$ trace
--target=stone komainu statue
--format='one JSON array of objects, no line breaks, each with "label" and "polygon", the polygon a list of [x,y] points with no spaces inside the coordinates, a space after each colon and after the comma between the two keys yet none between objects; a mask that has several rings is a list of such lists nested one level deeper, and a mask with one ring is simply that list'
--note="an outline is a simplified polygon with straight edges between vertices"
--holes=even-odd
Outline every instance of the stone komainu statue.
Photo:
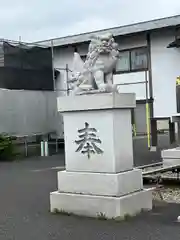
[{"label": "stone komainu statue", "polygon": [[72,87],[74,94],[82,94],[100,92],[109,92],[116,91],[116,87],[113,83],[113,70],[115,67],[119,56],[118,45],[113,38],[112,34],[108,34],[101,36],[97,37],[93,37],[89,45],[88,54],[84,63],[78,53],[74,53],[73,69],[73,73],[71,78],[69,81]]}]

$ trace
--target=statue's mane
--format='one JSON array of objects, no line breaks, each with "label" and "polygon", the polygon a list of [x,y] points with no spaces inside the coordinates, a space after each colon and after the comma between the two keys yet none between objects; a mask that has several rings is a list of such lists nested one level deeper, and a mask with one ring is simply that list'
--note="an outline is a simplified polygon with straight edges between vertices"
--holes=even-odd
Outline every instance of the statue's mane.
[{"label": "statue's mane", "polygon": [[113,38],[111,37],[104,39],[103,39],[102,35],[101,37],[93,36],[91,39],[91,43],[90,41],[88,52],[84,65],[85,68],[88,68],[93,66],[100,55],[101,54],[104,52],[111,54],[112,50],[111,46],[104,48],[103,43],[103,41],[108,41],[108,42]]}]

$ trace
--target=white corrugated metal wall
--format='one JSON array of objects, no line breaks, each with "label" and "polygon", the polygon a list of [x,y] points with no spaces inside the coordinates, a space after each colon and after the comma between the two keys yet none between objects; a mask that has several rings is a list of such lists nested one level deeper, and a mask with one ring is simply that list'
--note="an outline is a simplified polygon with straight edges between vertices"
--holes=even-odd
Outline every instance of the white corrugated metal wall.
[{"label": "white corrugated metal wall", "polygon": [[56,97],[56,93],[52,92],[44,91],[32,91],[16,90],[12,90],[0,89],[0,133],[4,132],[7,133],[17,135],[28,135],[40,133],[46,133],[56,131],[58,127],[57,104]]}]

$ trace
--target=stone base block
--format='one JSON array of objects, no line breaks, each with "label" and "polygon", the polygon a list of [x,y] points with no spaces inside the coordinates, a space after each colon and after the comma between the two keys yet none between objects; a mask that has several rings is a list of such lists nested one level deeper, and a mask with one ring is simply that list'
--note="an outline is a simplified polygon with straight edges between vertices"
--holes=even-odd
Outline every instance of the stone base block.
[{"label": "stone base block", "polygon": [[161,153],[161,155],[163,159],[163,166],[166,167],[171,166],[180,165],[180,148],[178,148],[180,147],[176,148],[164,150]]},{"label": "stone base block", "polygon": [[169,158],[171,159],[166,158],[164,159],[163,160],[163,167],[175,166],[179,166],[180,164],[180,158],[174,159],[176,158]]},{"label": "stone base block", "polygon": [[143,188],[142,175],[142,171],[139,169],[133,169],[135,170],[123,172],[115,174],[103,173],[94,173],[74,172],[62,171],[58,172],[58,190],[61,192],[71,193],[88,194],[92,195],[113,196],[119,196],[126,195],[133,192],[142,190]]},{"label": "stone base block", "polygon": [[58,192],[52,192],[50,195],[50,208],[51,212],[57,211],[61,212],[66,212],[82,216],[97,217],[102,214],[107,218],[111,219],[112,218],[123,217],[128,214],[128,215],[133,216],[140,212],[143,210],[152,210],[152,191],[147,189],[137,192],[121,197],[116,197],[98,196],[92,195],[74,194]]},{"label": "stone base block", "polygon": [[180,148],[172,148],[174,149],[170,149],[162,150],[161,152],[161,156],[164,160],[164,158],[170,159],[173,158],[177,159],[178,157],[180,160]]}]

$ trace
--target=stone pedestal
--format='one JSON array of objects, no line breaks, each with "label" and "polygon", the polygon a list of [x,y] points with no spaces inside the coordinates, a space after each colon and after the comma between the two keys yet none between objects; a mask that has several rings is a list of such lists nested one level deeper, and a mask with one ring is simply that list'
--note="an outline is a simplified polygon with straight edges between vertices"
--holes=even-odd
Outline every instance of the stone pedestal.
[{"label": "stone pedestal", "polygon": [[57,210],[82,215],[95,217],[102,214],[108,218],[122,217],[127,214],[134,215],[142,210],[150,210],[152,207],[152,192],[149,190],[143,190],[142,177],[142,172],[138,169],[133,169],[133,152],[132,139],[131,116],[131,109],[135,107],[135,94],[102,93],[104,94],[87,95],[71,97],[62,97],[58,99],[58,110],[63,113],[64,121],[65,149],[66,171],[58,172],[58,191],[50,193],[50,201],[51,211]]}]

